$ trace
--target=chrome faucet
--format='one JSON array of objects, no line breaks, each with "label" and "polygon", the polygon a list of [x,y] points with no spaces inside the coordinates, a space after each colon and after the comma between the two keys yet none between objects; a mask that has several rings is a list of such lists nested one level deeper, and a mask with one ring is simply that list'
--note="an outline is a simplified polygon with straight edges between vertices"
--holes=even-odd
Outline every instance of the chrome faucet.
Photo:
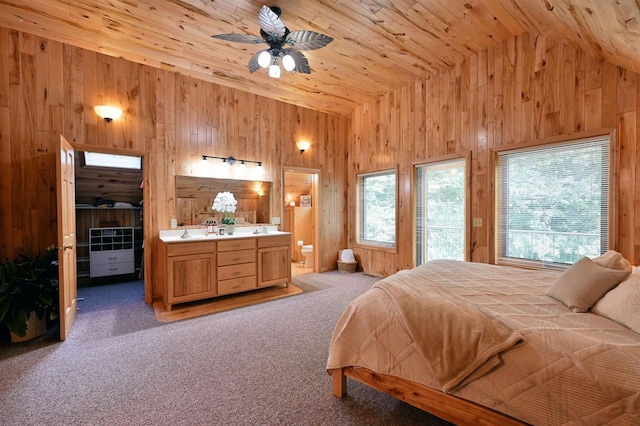
[{"label": "chrome faucet", "polygon": [[185,228],[184,232],[180,238],[184,239],[189,238],[190,238],[190,236],[188,232],[188,229]]},{"label": "chrome faucet", "polygon": [[255,229],[255,231],[253,231],[253,234],[266,234],[268,233],[268,229],[266,226],[262,226],[260,227]]}]

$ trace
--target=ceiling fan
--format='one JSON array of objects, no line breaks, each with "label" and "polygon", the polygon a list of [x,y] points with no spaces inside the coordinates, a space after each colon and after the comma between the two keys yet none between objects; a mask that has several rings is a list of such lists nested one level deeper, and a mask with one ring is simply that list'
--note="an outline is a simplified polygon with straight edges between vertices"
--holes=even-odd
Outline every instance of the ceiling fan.
[{"label": "ceiling fan", "polygon": [[280,78],[280,67],[278,61],[282,60],[284,70],[310,74],[311,70],[307,58],[299,51],[304,50],[313,50],[321,48],[333,41],[332,37],[312,31],[302,30],[290,32],[280,18],[281,11],[279,7],[262,6],[258,14],[258,21],[260,25],[260,37],[244,34],[227,34],[213,35],[212,37],[228,41],[253,44],[266,43],[270,47],[253,54],[248,63],[249,72],[253,73],[260,68],[269,68],[269,76],[273,78]]}]

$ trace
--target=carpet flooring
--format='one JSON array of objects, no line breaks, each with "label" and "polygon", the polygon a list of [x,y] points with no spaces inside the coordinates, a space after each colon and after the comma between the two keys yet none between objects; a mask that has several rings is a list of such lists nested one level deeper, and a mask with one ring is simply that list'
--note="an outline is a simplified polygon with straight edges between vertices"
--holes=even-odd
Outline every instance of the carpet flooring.
[{"label": "carpet flooring", "polygon": [[321,274],[313,273],[295,277],[292,282],[304,291],[300,295],[177,322],[165,323],[156,320],[153,307],[144,304],[143,282],[138,282],[80,288],[78,318],[67,340],[58,343],[56,329],[33,341],[20,344],[0,343],[0,424],[7,425],[443,425],[447,423],[400,401],[355,382],[349,380],[349,394],[341,400],[331,394],[331,380],[325,370],[329,340],[336,321],[349,302],[368,289],[378,279],[358,273],[344,274],[335,271]]}]

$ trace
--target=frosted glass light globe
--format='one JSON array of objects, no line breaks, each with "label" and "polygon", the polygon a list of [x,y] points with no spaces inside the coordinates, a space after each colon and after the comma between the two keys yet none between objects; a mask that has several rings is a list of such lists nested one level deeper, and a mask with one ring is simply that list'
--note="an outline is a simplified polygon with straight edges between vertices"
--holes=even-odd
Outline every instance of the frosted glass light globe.
[{"label": "frosted glass light globe", "polygon": [[286,71],[292,71],[295,67],[296,65],[294,60],[293,57],[287,54],[282,59],[283,66]]},{"label": "frosted glass light globe", "polygon": [[275,64],[274,64],[269,67],[269,77],[275,78],[279,78],[281,73],[279,65]]},{"label": "frosted glass light globe", "polygon": [[269,65],[271,61],[271,54],[267,51],[263,51],[258,57],[258,63],[261,68],[267,68]]}]

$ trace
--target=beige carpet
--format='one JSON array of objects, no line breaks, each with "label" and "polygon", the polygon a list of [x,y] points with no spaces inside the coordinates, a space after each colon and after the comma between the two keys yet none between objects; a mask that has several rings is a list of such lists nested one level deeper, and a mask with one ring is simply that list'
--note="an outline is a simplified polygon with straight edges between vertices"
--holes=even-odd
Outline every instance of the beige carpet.
[{"label": "beige carpet", "polygon": [[223,296],[211,299],[174,305],[171,311],[168,311],[163,303],[159,301],[153,304],[156,320],[164,322],[170,322],[197,317],[247,306],[291,296],[301,294],[304,290],[290,283],[287,287],[276,286],[242,293],[233,295]]}]

